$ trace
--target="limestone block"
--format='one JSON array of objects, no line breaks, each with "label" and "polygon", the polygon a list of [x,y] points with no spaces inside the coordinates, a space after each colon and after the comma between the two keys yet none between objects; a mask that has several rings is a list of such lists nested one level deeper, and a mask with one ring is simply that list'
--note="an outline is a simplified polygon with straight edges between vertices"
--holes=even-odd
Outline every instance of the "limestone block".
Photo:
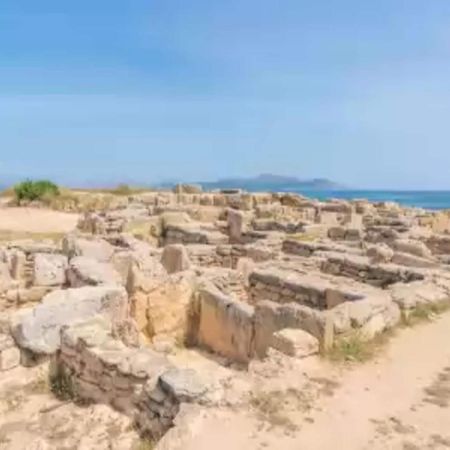
[{"label": "limestone block", "polygon": [[189,272],[182,272],[184,273],[174,274],[164,279],[150,290],[136,290],[131,297],[132,309],[132,314],[137,323],[138,329],[146,335],[151,338],[158,335],[164,335],[177,337],[183,339],[187,331],[188,325],[189,313],[194,290],[194,283],[193,274]]},{"label": "limestone block", "polygon": [[35,307],[19,311],[12,316],[11,323],[11,332],[17,344],[21,347],[39,354],[52,354],[60,348],[60,334],[61,327],[77,321],[86,319],[97,314],[103,314],[115,321],[124,320],[128,315],[128,304],[125,289],[118,287],[83,287],[78,289],[57,290],[47,295],[40,304]]},{"label": "limestone block", "polygon": [[331,227],[328,231],[328,236],[330,239],[337,240],[344,240],[346,235],[346,228],[342,227],[338,227],[334,226],[336,227]]},{"label": "limestone block", "polygon": [[339,225],[339,215],[337,212],[329,211],[321,211],[318,216],[319,222],[321,224],[333,227]]},{"label": "limestone block", "polygon": [[240,242],[242,236],[244,224],[244,215],[242,211],[235,210],[231,208],[227,210],[227,220],[229,232],[230,240],[233,242]]},{"label": "limestone block", "polygon": [[401,265],[408,267],[425,268],[431,268],[439,266],[435,261],[425,258],[413,255],[414,254],[399,252],[395,252],[393,257],[392,262],[396,264]]},{"label": "limestone block", "polygon": [[189,402],[197,399],[207,392],[207,388],[200,379],[195,371],[191,369],[184,369],[172,368],[162,374],[159,379],[160,388],[179,402]]},{"label": "limestone block", "polygon": [[36,286],[61,286],[65,284],[66,280],[66,270],[68,266],[68,261],[67,256],[63,255],[53,254],[37,253],[34,257],[34,271],[33,284]]},{"label": "limestone block", "polygon": [[380,244],[368,245],[366,252],[366,254],[370,259],[373,263],[387,263],[391,261],[394,255],[394,251],[387,245],[382,243]]},{"label": "limestone block", "polygon": [[82,256],[94,259],[103,262],[109,262],[114,254],[114,247],[106,241],[102,239],[89,239],[73,235],[68,235],[63,240],[63,252],[70,258],[77,256]]},{"label": "limestone block", "polygon": [[10,288],[14,287],[15,284],[13,279],[12,278],[10,273],[8,264],[6,262],[0,261],[0,293],[6,292]]},{"label": "limestone block", "polygon": [[413,255],[424,258],[431,258],[432,254],[431,250],[422,242],[417,240],[409,239],[396,239],[392,244],[392,246],[396,251]]},{"label": "limestone block", "polygon": [[0,372],[12,369],[19,366],[21,357],[20,350],[16,347],[12,338],[8,335],[4,334],[0,334]]},{"label": "limestone block", "polygon": [[286,328],[274,333],[272,340],[271,347],[289,356],[300,358],[302,358],[316,354],[319,352],[319,340],[310,334],[300,329],[290,329]]},{"label": "limestone block", "polygon": [[188,254],[185,246],[181,244],[171,244],[173,245],[168,245],[164,248],[161,259],[161,262],[169,274],[187,270],[190,268],[190,262]]},{"label": "limestone block", "polygon": [[95,259],[81,256],[71,259],[67,273],[67,276],[70,286],[74,288],[78,287],[87,286],[116,285],[120,285],[123,281],[121,276],[113,269],[113,264],[101,262]]},{"label": "limestone block", "polygon": [[254,310],[252,306],[232,299],[213,287],[206,287],[201,289],[199,294],[200,302],[200,313],[197,340],[198,344],[206,347],[215,352],[239,362],[247,363],[251,358],[253,351],[254,317]]},{"label": "limestone block", "polygon": [[326,314],[309,307],[292,303],[280,305],[270,301],[260,301],[255,308],[255,354],[259,357],[264,357],[268,349],[271,345],[274,333],[286,328],[301,329],[311,334],[322,342],[326,327]]},{"label": "limestone block", "polygon": [[447,289],[437,284],[430,281],[416,281],[408,284],[400,283],[392,285],[389,289],[394,302],[403,310],[409,310],[421,305],[445,302],[448,301],[449,297]]}]

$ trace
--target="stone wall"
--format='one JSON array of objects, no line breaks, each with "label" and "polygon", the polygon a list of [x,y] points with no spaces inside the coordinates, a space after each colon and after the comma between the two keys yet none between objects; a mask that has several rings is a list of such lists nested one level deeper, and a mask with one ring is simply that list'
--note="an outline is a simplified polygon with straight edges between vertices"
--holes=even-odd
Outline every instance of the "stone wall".
[{"label": "stone wall", "polygon": [[420,271],[393,264],[375,264],[371,262],[369,258],[360,256],[352,255],[335,254],[329,255],[325,261],[323,261],[321,268],[323,272],[339,276],[344,276],[376,286],[381,287],[385,287],[395,283],[402,282],[407,283],[418,280],[424,279],[424,275]]},{"label": "stone wall", "polygon": [[248,363],[253,354],[254,322],[254,311],[253,307],[243,302],[237,301],[226,295],[214,288],[210,287],[205,287],[198,292],[197,303],[197,309],[196,330],[194,330],[194,339],[197,345],[205,347],[234,361]]},{"label": "stone wall", "polygon": [[141,431],[158,439],[171,427],[182,402],[190,402],[197,401],[206,392],[206,388],[202,385],[193,371],[175,368],[165,357],[147,348],[129,348],[112,336],[110,324],[102,318],[95,317],[89,321],[65,328],[61,332],[61,349],[55,358],[53,372],[54,383],[63,382],[75,399],[109,404],[118,410],[134,418]]},{"label": "stone wall", "polygon": [[211,229],[205,229],[200,226],[186,225],[168,225],[164,231],[164,245],[173,244],[216,244],[214,245],[228,243],[228,237],[217,230]]},{"label": "stone wall", "polygon": [[249,293],[253,303],[257,303],[261,300],[270,300],[277,303],[297,303],[321,310],[332,308],[344,302],[362,300],[365,296],[359,292],[345,291],[338,288],[319,276],[315,275],[305,275],[288,272],[274,268],[254,270],[249,277]]},{"label": "stone wall", "polygon": [[48,292],[66,286],[67,282],[66,272],[68,264],[67,256],[61,254],[62,249],[52,243],[24,241],[19,241],[11,243],[0,249],[0,310],[17,309],[27,304],[39,302]]}]

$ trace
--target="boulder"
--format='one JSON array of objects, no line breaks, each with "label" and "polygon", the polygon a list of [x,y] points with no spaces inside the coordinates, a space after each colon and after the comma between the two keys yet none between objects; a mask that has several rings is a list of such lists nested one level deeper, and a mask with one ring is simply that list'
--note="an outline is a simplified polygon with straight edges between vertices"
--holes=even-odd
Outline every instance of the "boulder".
[{"label": "boulder", "polygon": [[12,369],[20,365],[20,351],[15,345],[13,340],[10,335],[4,334],[0,334],[0,372]]},{"label": "boulder", "polygon": [[178,184],[173,188],[173,192],[177,194],[201,194],[202,192],[202,188],[200,185],[188,184]]},{"label": "boulder", "polygon": [[68,266],[68,259],[66,255],[53,254],[37,253],[34,258],[34,271],[33,284],[36,286],[63,286],[66,282],[66,270]]},{"label": "boulder", "polygon": [[417,240],[409,239],[397,239],[392,243],[392,247],[398,252],[407,253],[418,257],[425,258],[431,258],[432,254],[431,250],[422,242]]},{"label": "boulder", "polygon": [[9,267],[7,263],[2,261],[0,261],[0,293],[5,292],[13,287],[14,287],[15,283],[10,274]]},{"label": "boulder", "polygon": [[392,261],[395,265],[396,264],[408,267],[423,268],[432,268],[437,267],[437,263],[435,261],[425,258],[413,255],[413,254],[401,252],[395,252]]},{"label": "boulder", "polygon": [[34,353],[51,355],[60,348],[60,331],[63,326],[91,317],[97,314],[103,314],[115,321],[120,322],[128,317],[128,304],[125,289],[118,287],[84,287],[76,289],[59,290],[49,293],[37,307],[22,310],[14,314],[11,319],[11,332],[18,346]]},{"label": "boulder", "polygon": [[111,264],[100,262],[94,259],[80,256],[71,259],[67,275],[70,286],[75,288],[85,286],[116,285],[121,285],[122,281],[122,278],[118,272],[116,272]]},{"label": "boulder", "polygon": [[103,262],[109,262],[114,254],[114,247],[103,239],[88,239],[72,235],[68,235],[63,240],[63,252],[70,258],[77,256],[82,256],[94,259]]},{"label": "boulder", "polygon": [[141,286],[133,292],[130,299],[132,307],[132,313],[140,332],[150,338],[163,335],[173,337],[183,341],[187,333],[189,321],[189,315],[194,289],[194,280],[191,272],[180,272],[161,279],[157,279],[152,283],[149,279],[147,284]]},{"label": "boulder", "polygon": [[391,261],[394,255],[394,251],[387,245],[382,243],[380,244],[368,245],[366,252],[366,254],[370,259],[372,263],[387,263]]},{"label": "boulder", "polygon": [[448,289],[430,281],[416,281],[408,284],[400,283],[394,284],[389,288],[393,301],[398,304],[401,310],[410,310],[422,305],[437,304],[449,301],[449,296]]},{"label": "boulder", "polygon": [[206,393],[207,389],[203,382],[200,379],[195,371],[191,369],[184,369],[172,368],[162,374],[159,379],[159,383],[164,392],[180,402],[185,402],[194,401]]},{"label": "boulder", "polygon": [[185,246],[181,244],[172,244],[166,246],[163,251],[161,259],[161,262],[169,274],[187,270],[189,269],[191,265],[187,251]]},{"label": "boulder", "polygon": [[243,230],[244,224],[244,212],[230,208],[227,211],[227,221],[229,233],[230,238],[231,242],[240,242],[242,237]]},{"label": "boulder", "polygon": [[288,356],[302,358],[316,354],[319,352],[319,340],[315,337],[303,330],[299,329],[293,329],[285,328],[273,334],[271,347]]}]

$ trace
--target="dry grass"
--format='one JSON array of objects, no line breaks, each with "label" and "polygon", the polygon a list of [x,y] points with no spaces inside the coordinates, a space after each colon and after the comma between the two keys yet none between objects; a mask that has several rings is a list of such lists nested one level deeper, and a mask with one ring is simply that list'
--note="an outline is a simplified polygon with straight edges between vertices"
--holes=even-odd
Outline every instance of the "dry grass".
[{"label": "dry grass", "polygon": [[446,408],[450,407],[450,367],[446,367],[441,373],[439,373],[436,379],[430,386],[425,389],[425,402],[433,404],[442,408]]},{"label": "dry grass", "polygon": [[298,233],[290,235],[289,234],[289,238],[295,240],[303,242],[310,242],[314,241],[319,238],[320,238],[320,235],[319,234],[307,233]]},{"label": "dry grass", "polygon": [[[59,187],[59,195],[44,196],[40,201],[34,202],[37,206],[41,205],[48,208],[59,211],[84,212],[112,209],[123,201],[121,198],[140,194],[147,192],[154,192],[155,189],[130,186],[122,184],[114,188],[94,189],[72,189]],[[0,198],[11,198],[10,202],[11,206],[19,206],[15,197],[13,188],[8,188],[0,193]]]},{"label": "dry grass", "polygon": [[311,400],[306,393],[292,388],[283,391],[279,390],[254,392],[250,399],[250,405],[255,411],[259,419],[263,422],[267,423],[271,428],[280,427],[293,432],[298,430],[298,426],[293,421],[289,415],[289,411],[302,412],[309,412],[311,409]]},{"label": "dry grass", "polygon": [[64,233],[58,232],[28,232],[24,231],[4,230],[0,230],[0,242],[20,240],[33,240],[37,241],[50,240],[56,242],[60,241],[64,237]]},{"label": "dry grass", "polygon": [[132,186],[125,184],[120,184],[113,188],[84,189],[73,189],[80,192],[93,193],[107,194],[118,195],[126,196],[139,194],[149,192],[154,192],[157,190],[150,187],[146,187]]},{"label": "dry grass", "polygon": [[436,317],[450,309],[450,300],[440,302],[424,304],[421,304],[417,306],[412,310],[407,313],[404,312],[402,315],[402,325],[404,326],[411,327],[423,323],[429,322],[436,318]]},{"label": "dry grass", "polygon": [[394,333],[393,329],[376,335],[373,339],[369,340],[356,331],[338,339],[330,350],[324,353],[324,357],[334,362],[341,363],[363,363],[368,361],[379,355],[381,351],[385,348],[390,339]]},{"label": "dry grass", "polygon": [[133,448],[133,450],[152,450],[155,448],[156,444],[156,443],[153,439],[149,438],[142,438]]},{"label": "dry grass", "polygon": [[28,395],[41,395],[50,393],[51,391],[50,381],[46,373],[40,373],[37,378],[30,383],[24,386],[24,393]]}]

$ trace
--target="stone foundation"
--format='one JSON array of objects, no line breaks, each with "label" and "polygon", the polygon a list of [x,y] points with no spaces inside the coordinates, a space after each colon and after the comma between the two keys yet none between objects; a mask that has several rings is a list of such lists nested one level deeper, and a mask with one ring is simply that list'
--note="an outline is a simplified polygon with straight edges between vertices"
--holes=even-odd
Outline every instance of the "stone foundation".
[{"label": "stone foundation", "polygon": [[335,255],[329,255],[322,264],[321,268],[323,272],[339,276],[347,277],[379,287],[385,287],[400,282],[407,283],[418,280],[423,280],[424,276],[421,272],[401,266],[393,264],[375,264],[371,262],[369,258],[365,257],[350,255],[343,255],[337,254]]},{"label": "stone foundation", "polygon": [[164,357],[147,348],[130,348],[112,337],[110,324],[102,318],[97,317],[86,322],[63,329],[61,333],[61,349],[55,359],[53,375],[57,383],[62,381],[71,390],[70,394],[80,401],[89,401],[108,404],[135,419],[142,433],[147,433],[158,440],[172,425],[182,402],[190,402],[199,400],[206,390],[193,371],[176,368]]}]

